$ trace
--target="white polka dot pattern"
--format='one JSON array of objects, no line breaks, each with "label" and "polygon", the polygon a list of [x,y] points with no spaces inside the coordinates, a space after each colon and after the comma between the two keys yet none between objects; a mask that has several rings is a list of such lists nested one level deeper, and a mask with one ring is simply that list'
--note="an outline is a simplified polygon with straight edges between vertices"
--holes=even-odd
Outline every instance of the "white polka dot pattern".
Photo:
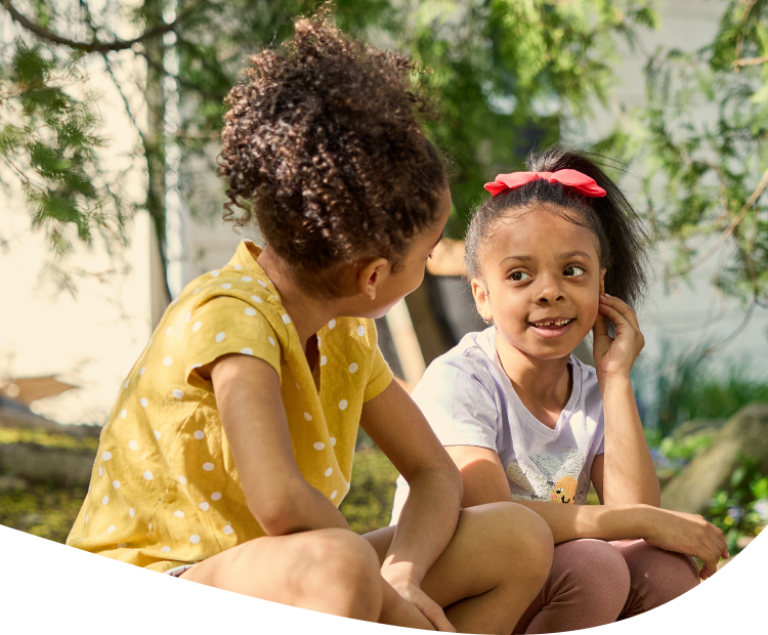
[{"label": "white polka dot pattern", "polygon": [[[102,535],[104,548],[114,550],[120,560],[141,549],[148,558],[181,559],[210,557],[222,546],[229,547],[262,534],[249,514],[237,477],[222,450],[222,434],[209,377],[194,373],[192,369],[207,366],[220,355],[236,353],[264,359],[279,372],[296,457],[303,472],[322,478],[322,491],[337,506],[348,488],[337,468],[351,461],[350,426],[356,425],[362,403],[379,393],[388,379],[383,361],[371,363],[376,341],[373,322],[352,318],[335,318],[327,322],[327,329],[317,333],[317,367],[322,367],[323,393],[318,392],[306,370],[306,360],[292,324],[292,317],[257,266],[243,267],[240,275],[234,275],[235,262],[204,275],[178,298],[177,307],[166,310],[156,346],[152,338],[128,377],[123,378],[117,408],[105,427],[84,512],[98,507],[98,515],[84,514],[89,524],[76,524],[77,538],[95,544]],[[348,441],[338,447],[333,433]],[[296,362],[304,363],[300,373]]]}]

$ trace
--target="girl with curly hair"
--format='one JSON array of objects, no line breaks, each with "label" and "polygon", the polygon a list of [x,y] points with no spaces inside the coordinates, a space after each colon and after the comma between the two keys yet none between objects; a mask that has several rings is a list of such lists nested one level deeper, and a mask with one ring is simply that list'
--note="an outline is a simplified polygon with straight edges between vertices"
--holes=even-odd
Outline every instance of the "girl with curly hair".
[{"label": "girl with curly hair", "polygon": [[[70,545],[135,565],[250,596],[353,618],[445,631],[509,633],[540,588],[551,566],[553,534],[538,514],[504,501],[461,511],[461,475],[411,399],[395,381],[378,348],[374,321],[421,283],[427,258],[441,237],[451,206],[445,167],[417,121],[427,104],[409,89],[410,63],[404,56],[371,48],[343,37],[322,11],[318,18],[297,20],[291,42],[253,55],[247,81],[231,90],[218,169],[229,184],[226,216],[241,223],[255,219],[267,245],[263,250],[245,240],[227,265],[193,280],[171,304],[128,377],[102,435],[88,495],[68,540]],[[412,485],[399,525],[361,537],[352,532],[337,508],[349,489],[357,428],[360,424]]]}]

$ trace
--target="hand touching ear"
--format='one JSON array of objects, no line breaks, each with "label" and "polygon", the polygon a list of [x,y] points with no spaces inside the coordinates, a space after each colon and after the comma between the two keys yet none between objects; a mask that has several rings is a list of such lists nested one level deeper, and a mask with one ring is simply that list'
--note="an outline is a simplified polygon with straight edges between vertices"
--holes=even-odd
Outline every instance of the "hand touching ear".
[{"label": "hand touching ear", "polygon": [[[612,376],[621,376],[628,377],[635,360],[644,346],[644,338],[640,330],[635,311],[628,305],[620,299],[605,294],[600,297],[599,311],[593,329],[593,358],[600,383]],[[615,339],[608,334],[605,318],[610,318],[616,325],[617,335]]]}]

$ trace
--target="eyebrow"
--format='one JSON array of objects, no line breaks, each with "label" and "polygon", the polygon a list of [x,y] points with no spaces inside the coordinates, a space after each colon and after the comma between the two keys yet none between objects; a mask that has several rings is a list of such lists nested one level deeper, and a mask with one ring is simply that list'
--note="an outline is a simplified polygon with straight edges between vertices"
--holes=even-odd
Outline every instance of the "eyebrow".
[{"label": "eyebrow", "polygon": [[[566,260],[577,256],[581,256],[591,261],[591,256],[583,251],[577,250],[570,252],[555,254],[555,258],[559,260]],[[535,259],[531,256],[523,255],[512,255],[504,258],[500,263],[501,266],[508,260],[515,260],[523,262],[529,262]]]},{"label": "eyebrow", "polygon": [[432,247],[433,250],[440,242],[443,239],[444,235],[444,230],[440,235],[437,240]]}]

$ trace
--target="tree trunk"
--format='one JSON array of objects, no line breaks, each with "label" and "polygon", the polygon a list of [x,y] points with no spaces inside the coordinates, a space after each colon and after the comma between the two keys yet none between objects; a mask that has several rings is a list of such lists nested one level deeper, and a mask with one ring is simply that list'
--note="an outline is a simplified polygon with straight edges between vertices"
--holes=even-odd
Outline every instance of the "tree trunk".
[{"label": "tree trunk", "polygon": [[[165,98],[163,82],[164,78],[163,64],[165,47],[162,37],[147,39],[143,44],[148,61],[145,90],[145,98],[147,106],[147,129],[144,138],[144,149],[147,163],[148,181],[145,206],[150,215],[157,242],[162,270],[163,289],[160,295],[164,301],[156,300],[154,293],[152,310],[153,323],[156,323],[157,316],[161,316],[171,298],[167,280],[166,226],[165,145]],[[140,10],[144,21],[145,30],[164,25],[163,14],[166,0],[145,0]]]}]

